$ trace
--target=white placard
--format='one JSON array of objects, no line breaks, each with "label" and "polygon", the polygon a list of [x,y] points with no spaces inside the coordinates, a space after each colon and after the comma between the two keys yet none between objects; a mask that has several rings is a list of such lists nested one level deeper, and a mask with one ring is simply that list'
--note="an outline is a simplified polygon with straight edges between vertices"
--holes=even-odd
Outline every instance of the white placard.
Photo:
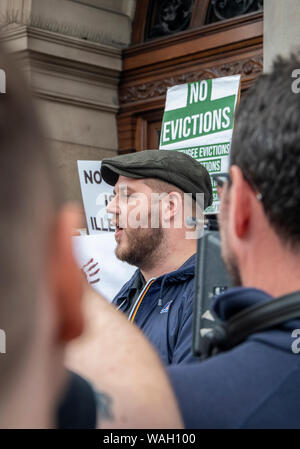
[{"label": "white placard", "polygon": [[[87,264],[93,258],[93,262],[89,263],[89,267],[96,265],[89,273],[86,269],[84,270],[91,281],[99,279],[99,281],[91,285],[94,289],[106,297],[110,302],[125,283],[130,279],[136,268],[126,263],[118,260],[114,252],[116,245],[114,233],[104,232],[100,234],[88,236],[79,236],[73,237],[73,248],[75,256],[80,268]],[[90,276],[90,274],[94,273],[97,272],[94,276]]]},{"label": "white placard", "polygon": [[101,172],[101,161],[77,161],[81,188],[83,201],[87,223],[89,235],[114,232],[115,229],[109,216],[106,211],[106,207],[113,195],[113,187],[109,185],[102,179]]}]

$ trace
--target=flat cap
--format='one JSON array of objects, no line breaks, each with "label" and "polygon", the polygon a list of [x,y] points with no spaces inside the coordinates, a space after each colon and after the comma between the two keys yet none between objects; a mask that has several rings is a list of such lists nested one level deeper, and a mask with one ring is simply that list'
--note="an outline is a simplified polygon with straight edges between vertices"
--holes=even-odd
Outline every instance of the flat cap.
[{"label": "flat cap", "polygon": [[204,193],[204,204],[205,208],[212,204],[212,189],[211,180],[206,168],[193,158],[183,152],[171,150],[146,150],[118,156],[111,158],[102,159],[101,172],[104,181],[113,186],[117,183],[119,175],[131,178],[141,179],[142,178],[156,178],[176,186],[184,192],[192,194],[196,201],[196,193]]}]

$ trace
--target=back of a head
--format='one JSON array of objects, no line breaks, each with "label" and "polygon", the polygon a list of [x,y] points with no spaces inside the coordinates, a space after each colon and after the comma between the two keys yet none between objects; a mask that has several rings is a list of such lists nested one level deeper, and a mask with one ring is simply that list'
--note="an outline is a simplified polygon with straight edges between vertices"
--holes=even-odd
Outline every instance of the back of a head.
[{"label": "back of a head", "polygon": [[292,76],[295,70],[300,68],[300,60],[293,56],[288,60],[278,59],[274,64],[272,73],[262,75],[258,81],[241,102],[237,116],[231,151],[231,165],[238,165],[241,169],[245,178],[262,195],[262,202],[266,216],[283,242],[297,247],[300,241],[300,94],[296,94],[292,86],[295,80]]},{"label": "back of a head", "polygon": [[29,92],[18,70],[0,47],[0,67],[6,74],[6,93],[0,95],[0,164],[1,168],[0,185],[0,209],[1,213],[0,228],[1,237],[0,304],[0,328],[6,333],[6,354],[0,354],[1,367],[0,372],[0,394],[2,398],[10,389],[25,360],[35,331],[37,290],[42,277],[45,263],[44,257],[48,243],[48,229],[50,225],[50,219],[59,201],[59,196],[50,155],[45,145]]}]

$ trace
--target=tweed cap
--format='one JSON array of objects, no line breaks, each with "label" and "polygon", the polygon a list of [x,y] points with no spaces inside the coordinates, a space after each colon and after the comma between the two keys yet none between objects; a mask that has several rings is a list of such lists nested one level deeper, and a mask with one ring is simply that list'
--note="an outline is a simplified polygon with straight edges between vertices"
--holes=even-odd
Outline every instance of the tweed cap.
[{"label": "tweed cap", "polygon": [[170,150],[146,150],[118,156],[111,158],[102,159],[101,172],[104,181],[113,186],[117,183],[119,175],[131,178],[141,179],[142,178],[156,178],[178,187],[184,192],[192,194],[194,199],[196,199],[196,193],[204,193],[204,204],[205,208],[212,204],[212,188],[210,176],[204,166],[188,155],[182,152]]}]

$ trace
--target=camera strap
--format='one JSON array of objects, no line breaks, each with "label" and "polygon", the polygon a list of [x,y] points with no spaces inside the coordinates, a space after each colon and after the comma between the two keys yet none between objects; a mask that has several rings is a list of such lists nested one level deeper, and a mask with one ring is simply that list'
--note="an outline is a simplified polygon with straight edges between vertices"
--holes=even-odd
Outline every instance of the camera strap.
[{"label": "camera strap", "polygon": [[248,337],[254,333],[273,328],[285,322],[295,318],[300,318],[300,290],[292,293],[273,299],[265,303],[255,305],[245,309],[235,315],[227,321],[223,322],[216,322],[216,327],[200,338],[200,344],[201,358],[204,359],[210,356],[232,348],[243,342]]}]

